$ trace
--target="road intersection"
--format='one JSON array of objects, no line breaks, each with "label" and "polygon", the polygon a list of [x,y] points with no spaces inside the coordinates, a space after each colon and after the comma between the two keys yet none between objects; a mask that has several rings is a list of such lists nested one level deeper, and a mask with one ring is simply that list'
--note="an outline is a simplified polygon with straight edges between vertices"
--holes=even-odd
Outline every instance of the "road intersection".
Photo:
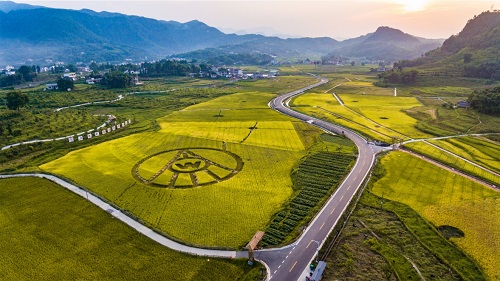
[{"label": "road intersection", "polygon": [[[280,248],[257,250],[254,257],[266,266],[268,272],[267,280],[284,280],[289,281],[301,279],[303,273],[317,254],[320,249],[365,180],[374,163],[376,154],[387,149],[368,144],[366,140],[356,133],[340,126],[297,112],[289,108],[288,103],[291,98],[304,92],[328,82],[325,78],[318,78],[319,82],[289,93],[280,96],[272,100],[268,105],[273,109],[287,115],[309,123],[329,132],[344,135],[355,143],[358,149],[358,158],[352,170],[297,240],[291,244]],[[0,175],[0,178],[23,177],[38,177],[48,179],[81,196],[109,213],[115,218],[122,221],[148,237],[169,248],[194,255],[227,258],[248,258],[248,251],[231,251],[197,248],[181,244],[157,233],[153,230],[142,224],[113,206],[81,188],[53,175],[41,173],[34,174],[22,174]]]},{"label": "road intersection", "polygon": [[313,220],[294,243],[281,248],[259,250],[255,252],[255,258],[267,265],[268,280],[279,281],[301,280],[302,275],[305,270],[314,259],[320,249],[365,180],[375,162],[375,155],[384,150],[389,149],[368,144],[366,140],[356,133],[340,126],[294,111],[288,105],[289,99],[313,88],[329,82],[324,77],[319,82],[304,88],[280,96],[268,103],[271,108],[287,115],[309,123],[329,132],[344,135],[355,143],[358,149],[358,158],[354,167]]}]

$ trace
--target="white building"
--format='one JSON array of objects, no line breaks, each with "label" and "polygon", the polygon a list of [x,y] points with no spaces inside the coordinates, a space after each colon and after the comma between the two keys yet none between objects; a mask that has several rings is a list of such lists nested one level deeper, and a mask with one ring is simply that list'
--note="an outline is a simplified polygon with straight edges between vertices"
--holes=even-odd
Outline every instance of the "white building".
[{"label": "white building", "polygon": [[56,90],[58,89],[58,85],[55,83],[49,83],[48,85],[47,83],[45,89],[48,90]]}]

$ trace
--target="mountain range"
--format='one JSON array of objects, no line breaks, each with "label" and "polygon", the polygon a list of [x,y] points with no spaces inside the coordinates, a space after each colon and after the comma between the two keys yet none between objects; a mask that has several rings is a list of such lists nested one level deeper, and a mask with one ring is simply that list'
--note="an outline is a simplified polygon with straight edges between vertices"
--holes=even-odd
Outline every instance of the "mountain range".
[{"label": "mountain range", "polygon": [[89,10],[71,10],[47,8],[5,1],[0,1],[0,64],[43,64],[46,60],[72,62],[86,62],[95,61],[122,62],[126,60],[139,61],[159,59],[172,55],[210,48],[222,53],[263,53],[275,56],[280,60],[315,58],[331,53],[352,57],[362,57],[368,60],[386,60],[393,61],[417,57],[426,52],[440,46],[443,40],[432,40],[415,37],[392,28],[382,27],[373,33],[357,38],[339,41],[327,37],[317,38],[293,38],[285,39],[254,34],[240,35],[224,33],[217,29],[196,20],[184,23],[173,21],[166,21],[106,12],[96,12]]},{"label": "mountain range", "polygon": [[495,80],[500,80],[500,10],[486,11],[468,21],[461,32],[446,39],[441,47],[428,52],[423,56],[416,59],[398,62],[404,67],[416,67],[437,74],[474,77]]}]

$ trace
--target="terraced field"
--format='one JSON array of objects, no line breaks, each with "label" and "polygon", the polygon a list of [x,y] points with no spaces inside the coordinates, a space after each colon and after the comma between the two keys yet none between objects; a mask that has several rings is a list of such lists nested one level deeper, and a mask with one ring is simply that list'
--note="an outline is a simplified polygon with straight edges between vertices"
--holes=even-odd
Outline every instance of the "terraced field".
[{"label": "terraced field", "polygon": [[436,227],[443,226],[452,226],[462,231],[464,235],[462,238],[449,238],[452,242],[477,261],[490,280],[496,280],[500,278],[500,272],[497,262],[500,257],[500,206],[500,193],[495,190],[488,188],[448,171],[444,170],[418,158],[402,152],[394,152],[382,158],[381,162],[387,174],[373,185],[372,192],[380,197],[404,203],[416,211]]}]

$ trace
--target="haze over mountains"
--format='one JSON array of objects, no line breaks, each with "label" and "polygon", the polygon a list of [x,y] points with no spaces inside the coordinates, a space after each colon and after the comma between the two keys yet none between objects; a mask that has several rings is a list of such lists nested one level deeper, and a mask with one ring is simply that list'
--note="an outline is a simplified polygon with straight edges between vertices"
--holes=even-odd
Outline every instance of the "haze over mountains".
[{"label": "haze over mountains", "polygon": [[362,58],[369,60],[385,60],[392,61],[415,58],[430,50],[439,47],[444,40],[432,40],[415,37],[392,28],[381,27],[373,33],[340,42],[329,37],[315,38],[302,38],[284,39],[253,34],[247,35],[226,34],[197,20],[184,23],[172,21],[163,21],[135,16],[104,12],[99,13],[89,10],[70,10],[46,8],[2,1],[0,5],[0,64],[39,64],[48,60],[70,62],[89,62],[93,60],[101,62],[121,62],[127,59],[138,61],[160,59],[170,55],[183,53],[210,48],[222,53],[265,53],[275,56],[280,60],[287,60],[311,58],[318,58],[329,53],[344,56]]},{"label": "haze over mountains", "polygon": [[433,71],[436,73],[444,73],[445,75],[464,76],[496,80],[500,80],[500,11],[487,11],[469,20],[461,32],[446,39],[442,46],[425,54],[425,56],[417,59],[400,62],[401,66],[406,67],[416,67]]}]

